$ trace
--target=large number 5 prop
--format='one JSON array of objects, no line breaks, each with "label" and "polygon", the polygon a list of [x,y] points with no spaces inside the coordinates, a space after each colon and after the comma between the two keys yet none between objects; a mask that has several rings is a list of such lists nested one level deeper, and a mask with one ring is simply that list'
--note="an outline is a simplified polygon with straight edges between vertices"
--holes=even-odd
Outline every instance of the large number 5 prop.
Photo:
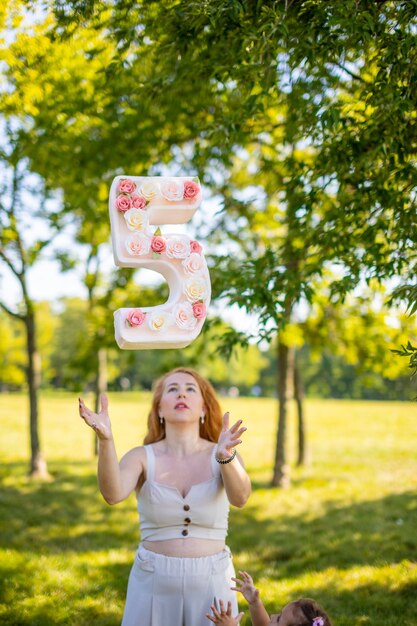
[{"label": "large number 5 prop", "polygon": [[206,261],[200,244],[186,235],[162,234],[159,228],[151,230],[150,225],[181,224],[189,221],[200,204],[201,198],[201,187],[197,178],[135,177],[118,176],[113,181],[110,192],[109,204],[113,249],[115,264],[122,267],[147,268],[163,275],[169,285],[169,298],[164,304],[152,307],[144,306],[118,309],[114,314],[116,341],[121,349],[181,348],[190,344],[199,334],[203,325],[211,294],[210,279]]}]

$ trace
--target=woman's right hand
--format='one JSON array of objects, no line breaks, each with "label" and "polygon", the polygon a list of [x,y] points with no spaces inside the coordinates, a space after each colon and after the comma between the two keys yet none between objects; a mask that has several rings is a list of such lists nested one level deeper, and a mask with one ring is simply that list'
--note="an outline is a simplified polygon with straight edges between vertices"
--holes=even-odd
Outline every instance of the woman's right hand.
[{"label": "woman's right hand", "polygon": [[104,394],[100,394],[100,412],[96,413],[87,408],[82,399],[79,397],[79,414],[86,424],[92,428],[100,439],[104,440],[108,440],[112,439],[112,433],[110,420],[108,412],[108,397]]}]

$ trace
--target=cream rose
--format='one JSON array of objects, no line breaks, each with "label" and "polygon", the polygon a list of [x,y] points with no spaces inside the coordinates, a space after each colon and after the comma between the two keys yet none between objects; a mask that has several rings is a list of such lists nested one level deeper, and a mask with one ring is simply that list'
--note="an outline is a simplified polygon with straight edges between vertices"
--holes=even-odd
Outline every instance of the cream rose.
[{"label": "cream rose", "polygon": [[197,275],[192,277],[187,280],[184,286],[184,291],[188,300],[195,302],[206,299],[208,296],[209,291],[207,281],[202,277]]},{"label": "cream rose", "polygon": [[173,314],[175,318],[175,321],[178,327],[184,330],[193,330],[197,324],[197,320],[194,314],[192,306],[190,302],[181,302],[174,307]]},{"label": "cream rose", "polygon": [[124,213],[124,217],[126,221],[127,228],[130,230],[135,231],[145,230],[148,226],[148,214],[144,211],[140,209],[132,208]]},{"label": "cream rose", "polygon": [[152,200],[158,193],[158,188],[154,181],[144,181],[140,187],[140,192],[143,197],[148,201]]},{"label": "cream rose", "polygon": [[140,256],[145,255],[149,253],[151,248],[151,238],[143,233],[135,233],[126,238],[126,246],[128,253],[134,256]]},{"label": "cream rose", "polygon": [[134,192],[136,188],[136,185],[132,180],[128,179],[121,179],[118,184],[118,188],[119,192],[124,193],[130,194]]},{"label": "cream rose", "polygon": [[203,270],[205,266],[202,256],[198,253],[192,252],[189,256],[182,261],[182,264],[186,273],[191,274],[200,274]]},{"label": "cream rose", "polygon": [[156,310],[158,311],[149,312],[147,316],[148,325],[151,330],[156,332],[160,332],[165,330],[174,324],[175,320],[173,316],[165,311],[161,310]]},{"label": "cream rose", "polygon": [[179,235],[177,236],[169,237],[167,240],[166,253],[169,258],[184,259],[190,255],[190,246],[189,239],[184,236]]},{"label": "cream rose", "polygon": [[164,181],[160,184],[160,190],[162,195],[166,200],[171,201],[182,201],[184,194],[184,185],[182,181],[178,181],[173,179],[169,179]]}]

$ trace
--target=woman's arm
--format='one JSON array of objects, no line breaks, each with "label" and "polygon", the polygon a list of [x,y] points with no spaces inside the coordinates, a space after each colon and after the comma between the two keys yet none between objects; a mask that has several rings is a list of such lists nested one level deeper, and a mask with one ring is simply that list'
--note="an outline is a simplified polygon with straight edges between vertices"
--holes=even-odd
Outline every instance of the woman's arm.
[{"label": "woman's arm", "polygon": [[100,491],[107,503],[112,505],[125,500],[136,487],[144,468],[144,455],[143,448],[136,448],[124,455],[119,464],[115,447],[108,410],[108,398],[103,394],[100,399],[101,403],[100,413],[95,413],[87,408],[83,401],[79,398],[79,409],[80,415],[89,426],[96,432],[98,439],[98,482]]},{"label": "woman's arm", "polygon": [[[223,481],[227,496],[231,504],[240,508],[244,506],[248,499],[251,492],[251,483],[240,456],[236,455],[230,462],[220,464]],[[241,443],[240,437],[247,429],[242,426],[242,420],[238,420],[233,426],[229,428],[229,413],[226,413],[223,418],[223,427],[219,437],[216,455],[216,460],[221,461],[226,461],[231,458],[233,454],[231,450]]]}]

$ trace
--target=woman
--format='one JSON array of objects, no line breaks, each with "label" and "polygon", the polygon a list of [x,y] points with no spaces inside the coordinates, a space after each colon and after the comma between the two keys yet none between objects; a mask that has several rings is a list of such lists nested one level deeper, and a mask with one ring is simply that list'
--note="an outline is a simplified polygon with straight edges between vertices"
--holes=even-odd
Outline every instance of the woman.
[{"label": "woman", "polygon": [[229,428],[229,414],[221,415],[220,406],[210,383],[193,370],[179,367],[165,375],[156,383],[144,445],[130,450],[118,463],[108,412],[107,397],[102,397],[100,414],[92,413],[80,399],[79,409],[81,417],[96,432],[99,441],[98,474],[99,489],[107,503],[115,504],[127,498],[132,491],[136,490],[140,520],[141,540],[130,575],[122,626],[207,626],[206,610],[217,596],[232,602],[233,609],[237,611],[236,595],[230,589],[230,579],[234,574],[230,551],[225,544],[229,504],[242,508],[251,493],[250,481],[235,447],[241,443],[241,436],[245,430],[240,419]]}]

